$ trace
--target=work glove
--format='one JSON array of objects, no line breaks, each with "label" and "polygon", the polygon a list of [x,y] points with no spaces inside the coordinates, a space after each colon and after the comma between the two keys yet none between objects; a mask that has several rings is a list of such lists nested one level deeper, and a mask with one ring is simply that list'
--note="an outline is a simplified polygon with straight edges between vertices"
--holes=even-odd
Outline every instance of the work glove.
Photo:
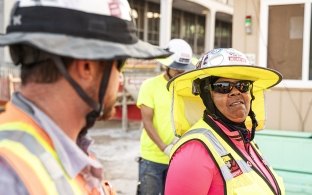
[{"label": "work glove", "polygon": [[168,145],[167,145],[163,151],[167,156],[170,156],[170,153],[172,149],[173,145],[174,144],[170,144]]},{"label": "work glove", "polygon": [[170,144],[166,146],[163,152],[168,156],[170,156],[170,153],[174,144],[178,142],[177,141],[180,139],[178,137],[174,136],[174,137]]},{"label": "work glove", "polygon": [[168,156],[170,156],[170,153],[172,149],[173,145],[179,141],[179,138],[175,136],[174,137],[170,144],[166,146],[163,152]]}]

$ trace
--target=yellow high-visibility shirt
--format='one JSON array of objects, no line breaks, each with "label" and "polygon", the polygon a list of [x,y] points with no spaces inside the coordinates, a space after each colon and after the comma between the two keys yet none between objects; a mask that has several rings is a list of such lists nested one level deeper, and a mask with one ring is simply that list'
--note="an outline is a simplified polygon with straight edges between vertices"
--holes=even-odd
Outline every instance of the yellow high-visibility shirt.
[{"label": "yellow high-visibility shirt", "polygon": [[[174,131],[172,127],[171,116],[171,101],[172,103],[171,93],[166,89],[167,80],[165,79],[163,74],[162,74],[155,77],[145,80],[141,86],[138,97],[137,104],[138,108],[142,105],[148,106],[154,110],[153,124],[158,134],[165,144],[169,144],[173,140],[174,136]],[[169,164],[169,159],[157,146],[150,138],[147,134],[145,129],[143,129],[140,142],[141,146],[140,145],[141,154],[142,158],[151,161],[164,164]]]}]

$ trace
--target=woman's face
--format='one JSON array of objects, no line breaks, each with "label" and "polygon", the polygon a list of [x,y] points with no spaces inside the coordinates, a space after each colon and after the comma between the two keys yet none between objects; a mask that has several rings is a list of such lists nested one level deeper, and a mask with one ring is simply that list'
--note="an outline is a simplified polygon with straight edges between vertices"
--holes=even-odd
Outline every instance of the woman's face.
[{"label": "woman's face", "polygon": [[[227,118],[232,121],[237,123],[244,122],[250,110],[250,104],[251,98],[250,91],[244,92],[240,92],[236,87],[232,87],[234,88],[228,93],[225,93],[225,94],[217,92],[213,90],[211,90],[211,95],[215,105],[220,112]],[[220,78],[214,83],[219,83],[225,81],[235,83],[237,83],[239,80],[224,78]]]}]

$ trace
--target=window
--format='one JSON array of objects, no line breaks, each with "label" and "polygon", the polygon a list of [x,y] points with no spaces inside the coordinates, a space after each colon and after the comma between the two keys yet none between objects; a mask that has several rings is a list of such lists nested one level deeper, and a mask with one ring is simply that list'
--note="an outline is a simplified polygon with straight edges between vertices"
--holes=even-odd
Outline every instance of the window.
[{"label": "window", "polygon": [[[180,10],[173,8],[172,13],[172,17],[171,38],[179,38],[183,39],[189,43],[193,49],[193,53],[198,54],[204,53],[205,45],[205,27],[206,19],[204,15],[200,15]],[[139,38],[150,43],[155,45],[159,45],[160,17],[160,4],[154,3],[149,1],[135,0],[129,0],[130,5],[132,8],[132,15],[136,23],[138,30],[138,34]]]},{"label": "window", "polygon": [[184,19],[182,27],[182,38],[188,42],[192,47],[194,50],[194,41],[196,30],[196,19],[195,15],[190,13],[184,12]]},{"label": "window", "polygon": [[232,23],[228,22],[225,22],[217,19],[215,25],[215,42],[214,47],[217,48],[228,48],[232,47]]},{"label": "window", "polygon": [[139,39],[144,39],[144,8],[144,4],[134,4],[132,7],[132,13],[131,13],[134,20],[135,24],[137,28],[137,32]]},{"label": "window", "polygon": [[269,6],[268,40],[267,63],[269,68],[275,69],[281,72],[284,79],[302,80],[302,63],[303,41],[304,8],[304,4],[293,4],[291,5],[275,5]]},{"label": "window", "polygon": [[202,54],[205,52],[205,24],[206,20],[205,17],[201,16],[198,16],[197,19],[197,34],[196,32],[197,36],[197,46],[198,47],[194,48],[194,53],[201,55]]},{"label": "window", "polygon": [[151,3],[149,1],[148,5],[147,14],[146,12],[146,17],[148,21],[147,23],[148,27],[148,42],[155,45],[159,45],[159,37],[160,13],[160,6],[159,4]]},{"label": "window", "polygon": [[180,38],[181,31],[180,27],[181,29],[182,13],[180,10],[173,9],[172,14],[172,20],[171,37],[174,38]]},{"label": "window", "polygon": [[191,46],[194,54],[200,54],[204,53],[205,45],[205,17],[201,15],[198,15],[191,13],[175,9],[173,9],[172,18],[172,22],[171,37],[174,38],[181,38],[188,42]]}]

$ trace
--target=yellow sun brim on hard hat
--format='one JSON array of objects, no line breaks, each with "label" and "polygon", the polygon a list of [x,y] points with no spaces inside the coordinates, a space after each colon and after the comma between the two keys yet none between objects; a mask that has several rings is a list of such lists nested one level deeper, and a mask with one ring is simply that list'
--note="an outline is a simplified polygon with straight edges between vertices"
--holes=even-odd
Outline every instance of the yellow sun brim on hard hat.
[{"label": "yellow sun brim on hard hat", "polygon": [[[168,82],[167,87],[169,90],[174,85],[179,88],[188,85],[192,86],[193,81],[198,78],[206,78],[204,77],[214,76],[234,79],[241,80],[247,80],[254,81],[253,85],[254,87],[254,91],[267,89],[272,87],[278,84],[282,79],[281,74],[274,70],[266,68],[256,66],[238,65],[230,65],[228,66],[217,66],[204,68],[200,69],[196,69],[182,74],[174,78]],[[192,95],[192,91],[187,91],[186,94]]]},{"label": "yellow sun brim on hard hat", "polygon": [[[201,118],[205,107],[199,95],[195,96],[192,92],[192,84],[195,79],[199,78],[203,78],[211,76],[215,76],[240,80],[248,80],[253,81],[253,94],[255,98],[252,103],[252,109],[256,115],[256,118],[259,124],[257,130],[264,128],[265,119],[264,90],[272,87],[278,84],[282,79],[281,74],[274,70],[255,66],[241,65],[232,65],[228,66],[217,66],[198,69],[184,73],[172,79],[168,82],[167,87],[172,93],[173,103],[172,113],[173,123],[176,135],[181,136],[196,122]],[[248,129],[252,124],[248,116],[245,122]]]}]

